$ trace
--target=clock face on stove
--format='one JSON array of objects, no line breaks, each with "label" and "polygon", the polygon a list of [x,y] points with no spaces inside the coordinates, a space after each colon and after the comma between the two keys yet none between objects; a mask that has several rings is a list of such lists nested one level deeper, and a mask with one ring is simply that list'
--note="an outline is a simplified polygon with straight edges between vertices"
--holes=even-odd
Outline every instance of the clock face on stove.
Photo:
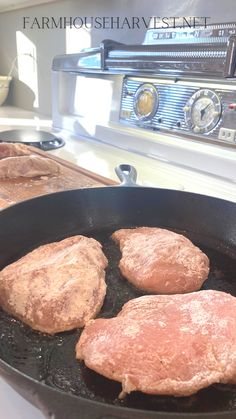
[{"label": "clock face on stove", "polygon": [[156,113],[156,112],[158,108],[158,94],[157,90],[154,85],[147,83],[145,83],[140,86],[137,90],[134,97],[134,112],[136,116],[139,120],[146,121],[151,120]]},{"label": "clock face on stove", "polygon": [[210,90],[206,89],[200,89],[191,97],[184,108],[185,119],[186,123],[191,130],[196,133],[207,133],[211,131],[215,127],[219,121],[222,111],[221,101],[216,93]]}]

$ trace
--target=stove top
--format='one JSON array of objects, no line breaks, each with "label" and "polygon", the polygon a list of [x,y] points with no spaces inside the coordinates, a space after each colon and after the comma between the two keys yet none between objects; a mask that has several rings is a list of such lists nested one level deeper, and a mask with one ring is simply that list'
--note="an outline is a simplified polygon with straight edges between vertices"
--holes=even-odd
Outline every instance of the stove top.
[{"label": "stove top", "polygon": [[32,146],[36,147],[45,151],[53,150],[64,146],[65,142],[63,139],[56,136],[49,132],[40,130],[26,129],[15,129],[13,130],[9,130],[0,132],[0,142],[14,142],[23,143]]}]

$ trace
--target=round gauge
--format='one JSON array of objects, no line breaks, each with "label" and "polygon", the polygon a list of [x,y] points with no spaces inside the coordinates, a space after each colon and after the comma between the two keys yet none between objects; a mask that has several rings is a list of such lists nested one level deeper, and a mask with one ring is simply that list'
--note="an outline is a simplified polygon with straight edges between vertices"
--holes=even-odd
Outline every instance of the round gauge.
[{"label": "round gauge", "polygon": [[220,118],[222,111],[221,101],[215,92],[207,89],[201,89],[194,94],[189,100],[184,108],[185,118],[186,123],[193,132],[198,133],[207,133],[211,131],[217,124]]},{"label": "round gauge", "polygon": [[152,119],[156,112],[158,107],[158,93],[156,88],[151,84],[145,83],[147,84],[142,84],[137,90],[134,97],[134,110],[136,117],[140,120],[146,121]]}]

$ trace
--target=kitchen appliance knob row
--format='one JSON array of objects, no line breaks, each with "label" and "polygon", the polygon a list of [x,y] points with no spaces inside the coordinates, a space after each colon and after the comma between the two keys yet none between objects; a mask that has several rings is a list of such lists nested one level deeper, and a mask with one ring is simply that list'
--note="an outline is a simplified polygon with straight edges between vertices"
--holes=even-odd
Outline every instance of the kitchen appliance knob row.
[{"label": "kitchen appliance knob row", "polygon": [[135,125],[140,128],[164,131],[168,130],[168,133],[180,131],[184,135],[190,135],[200,140],[211,140],[236,146],[235,90],[235,86],[232,85],[230,90],[225,84],[216,83],[199,83],[200,80],[194,80],[186,82],[179,80],[176,83],[167,79],[149,79],[125,76],[123,83],[123,88],[121,101],[120,122]]},{"label": "kitchen appliance knob row", "polygon": [[[220,98],[214,91],[207,89],[201,89],[194,93],[183,108],[185,120],[191,131],[198,133],[207,133],[214,129],[217,124],[218,123],[222,113],[222,107]],[[153,84],[144,83],[139,87],[134,95],[134,112],[137,118],[142,121],[150,121],[157,113],[160,98],[157,90]],[[161,117],[157,122],[161,121]]]}]

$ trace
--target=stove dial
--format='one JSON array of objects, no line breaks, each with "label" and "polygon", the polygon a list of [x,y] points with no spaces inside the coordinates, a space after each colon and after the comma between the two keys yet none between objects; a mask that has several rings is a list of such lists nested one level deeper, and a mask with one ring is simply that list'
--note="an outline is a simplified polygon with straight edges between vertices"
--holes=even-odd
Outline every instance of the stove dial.
[{"label": "stove dial", "polygon": [[158,107],[159,100],[158,96],[158,92],[154,85],[147,83],[145,83],[140,86],[137,90],[134,97],[134,112],[137,118],[142,121],[147,121],[152,119],[155,115],[157,111]]},{"label": "stove dial", "polygon": [[201,89],[194,93],[186,104],[184,108],[185,119],[186,123],[191,130],[196,133],[208,133],[216,126],[219,121],[220,117],[222,113],[222,107],[221,102],[217,94],[211,90],[205,89]]}]

